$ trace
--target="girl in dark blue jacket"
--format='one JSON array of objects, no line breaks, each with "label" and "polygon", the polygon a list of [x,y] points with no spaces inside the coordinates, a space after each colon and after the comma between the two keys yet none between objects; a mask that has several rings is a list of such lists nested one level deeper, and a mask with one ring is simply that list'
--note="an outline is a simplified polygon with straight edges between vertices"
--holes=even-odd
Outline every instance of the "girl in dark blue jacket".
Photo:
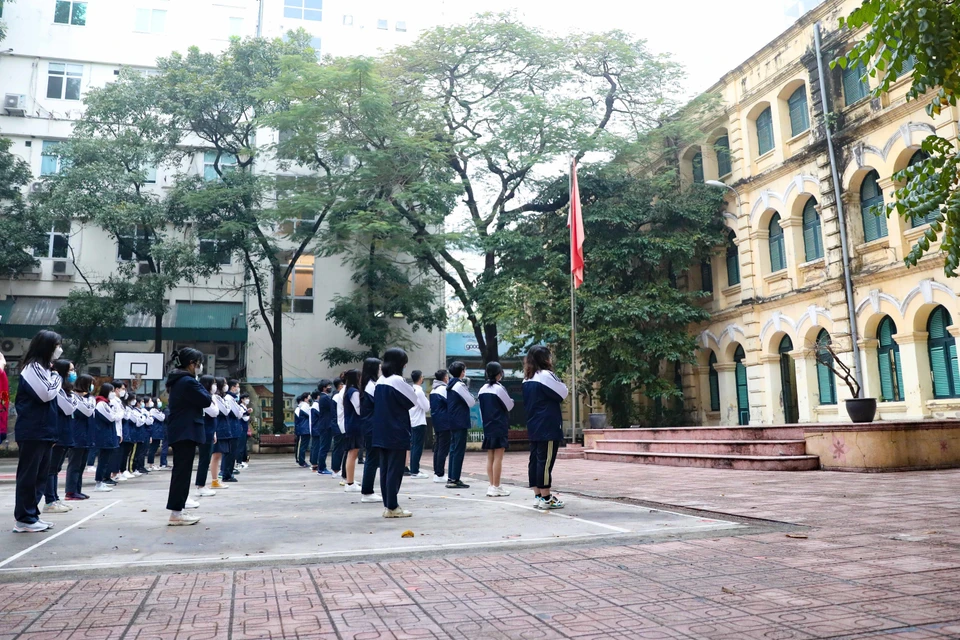
[{"label": "girl in dark blue jacket", "polygon": [[361,374],[360,397],[364,452],[364,465],[361,490],[361,503],[381,503],[381,498],[375,494],[374,488],[377,472],[380,466],[377,448],[373,444],[373,420],[376,384],[380,376],[381,360],[377,358],[367,358],[364,362]]},{"label": "girl in dark blue jacket", "polygon": [[14,532],[41,532],[53,527],[51,523],[41,520],[38,505],[42,490],[47,476],[52,448],[57,439],[57,407],[56,398],[62,387],[62,377],[52,369],[52,363],[62,355],[61,337],[57,333],[45,330],[39,332],[32,340],[20,366],[19,386],[15,406],[17,412],[16,439],[19,449],[19,457],[17,469],[14,517],[15,521]]},{"label": "girl in dark blue jacket", "polygon": [[466,378],[466,367],[463,362],[455,361],[449,366],[450,380],[447,386],[447,419],[450,431],[450,454],[447,488],[460,489],[465,489],[470,487],[461,481],[462,466],[466,448],[467,433],[471,424],[470,411],[477,401],[469,392],[469,382]]},{"label": "girl in dark blue jacket", "polygon": [[503,455],[508,446],[509,420],[509,411],[513,409],[514,402],[500,381],[503,376],[503,369],[498,362],[489,362],[485,368],[486,384],[480,389],[478,397],[484,434],[482,449],[488,451],[487,472],[490,483],[486,495],[490,497],[501,497],[510,495],[509,491],[500,487]]},{"label": "girl in dark blue jacket", "polygon": [[95,408],[94,389],[94,379],[89,375],[85,374],[79,376],[76,383],[74,393],[77,408],[72,422],[74,447],[69,451],[66,480],[66,492],[65,497],[67,501],[84,500],[90,498],[82,490],[82,476],[89,449],[94,446],[95,423],[93,416]]},{"label": "girl in dark blue jacket", "polygon": [[96,483],[95,492],[108,492],[118,483],[110,478],[116,451],[119,447],[121,434],[117,424],[118,419],[122,416],[123,408],[116,404],[116,392],[114,386],[110,383],[104,383],[100,389],[96,401],[94,414],[95,432],[94,446],[99,450],[95,477]]},{"label": "girl in dark blue jacket", "polygon": [[410,409],[414,407],[417,399],[413,387],[403,377],[403,370],[408,361],[406,352],[398,347],[385,351],[382,366],[382,376],[375,386],[372,444],[379,460],[380,484],[385,518],[411,517],[411,512],[399,508],[398,495],[402,481],[406,458],[411,442]]},{"label": "girl in dark blue jacket", "polygon": [[567,386],[557,378],[553,371],[550,352],[547,347],[536,345],[528,351],[525,361],[523,389],[524,407],[527,417],[527,425],[530,441],[530,456],[528,468],[529,483],[534,490],[536,498],[535,508],[546,510],[563,508],[563,502],[551,494],[552,473],[558,450],[563,444],[561,404],[568,394]]},{"label": "girl in dark blue jacket", "polygon": [[447,417],[447,384],[449,375],[446,369],[440,369],[435,373],[432,390],[429,398],[431,416],[435,437],[433,451],[434,483],[445,483],[447,479],[445,470],[446,462],[450,447],[450,432]]},{"label": "girl in dark blue jacket", "polygon": [[354,368],[344,373],[345,390],[343,398],[344,422],[344,429],[342,447],[346,454],[344,465],[345,493],[360,492],[360,486],[354,482],[355,478],[355,470],[359,450],[363,445],[363,435],[360,414],[361,408],[359,387],[360,383],[360,372]]},{"label": "girl in dark blue jacket", "polygon": [[213,402],[210,392],[202,387],[197,378],[202,372],[204,355],[192,347],[173,352],[171,362],[173,369],[168,375],[166,386],[169,397],[170,414],[167,420],[167,431],[174,458],[167,505],[167,509],[171,511],[169,526],[192,525],[199,521],[198,517],[184,514],[183,510],[188,501],[193,462],[198,445],[205,442],[203,410]]},{"label": "girl in dark blue jacket", "polygon": [[58,476],[61,471],[68,452],[74,445],[73,420],[76,409],[76,401],[73,394],[74,388],[73,383],[78,379],[73,363],[68,360],[61,359],[54,362],[54,369],[61,377],[63,381],[56,400],[57,406],[56,416],[57,420],[57,439],[52,451],[47,477],[43,490],[43,495],[45,502],[43,513],[65,513],[73,509],[61,501],[58,491]]},{"label": "girl in dark blue jacket", "polygon": [[[213,451],[217,441],[217,431],[220,412],[216,402],[217,385],[213,375],[204,375],[199,378],[200,385],[210,393],[215,402],[203,409],[204,431],[205,442],[198,446],[199,456],[195,483],[197,491],[197,497],[211,497],[216,495],[216,489],[207,487],[208,477],[210,473]],[[219,486],[215,471],[211,480]],[[219,453],[216,460],[219,465]]]}]

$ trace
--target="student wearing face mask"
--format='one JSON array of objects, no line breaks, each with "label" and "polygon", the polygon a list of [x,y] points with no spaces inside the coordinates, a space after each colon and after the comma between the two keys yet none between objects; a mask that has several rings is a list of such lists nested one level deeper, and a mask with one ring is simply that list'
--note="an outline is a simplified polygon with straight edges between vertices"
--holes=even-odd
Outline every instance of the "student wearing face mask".
[{"label": "student wearing face mask", "polygon": [[241,418],[242,428],[242,436],[240,444],[240,455],[239,459],[241,468],[246,469],[248,465],[248,440],[251,435],[250,420],[254,409],[250,405],[250,394],[244,393],[239,395],[242,412]]},{"label": "student wearing face mask", "polygon": [[137,396],[133,398],[132,406],[132,439],[134,443],[133,451],[131,457],[131,472],[135,477],[139,477],[148,472],[143,467],[141,458],[145,459],[145,445],[148,439],[148,421],[143,409],[143,401],[142,396]]},{"label": "student wearing face mask", "polygon": [[68,454],[68,462],[66,475],[65,498],[68,501],[84,500],[90,498],[82,490],[82,477],[87,458],[89,448],[95,444],[96,425],[93,416],[95,410],[94,385],[94,380],[90,375],[84,374],[77,377],[74,394],[77,408],[72,422],[74,446]]},{"label": "student wearing face mask", "polygon": [[58,491],[58,476],[61,471],[68,452],[74,446],[72,422],[73,416],[76,410],[76,402],[73,396],[73,383],[77,378],[73,363],[64,359],[54,361],[53,368],[61,377],[63,381],[56,400],[57,407],[56,418],[57,439],[52,451],[45,484],[40,494],[45,499],[44,514],[64,513],[73,509],[61,501]]},{"label": "student wearing face mask", "polygon": [[128,435],[128,428],[124,429],[124,420],[126,413],[126,398],[127,394],[125,382],[118,380],[113,380],[111,384],[113,385],[115,395],[111,401],[116,419],[116,426],[120,445],[113,451],[111,463],[111,479],[115,482],[124,482],[128,480],[127,476],[124,473],[124,451],[123,444],[125,440],[125,435]]},{"label": "student wearing face mask", "polygon": [[184,508],[196,503],[188,500],[194,459],[198,445],[205,442],[203,410],[214,401],[210,394],[196,378],[202,374],[204,355],[196,349],[186,348],[174,352],[171,359],[172,371],[168,374],[166,385],[169,395],[170,414],[167,423],[167,430],[174,456],[167,507],[172,512],[167,525],[174,526],[192,525],[200,521],[198,517],[183,513]]},{"label": "student wearing face mask", "polygon": [[95,400],[95,410],[94,414],[95,432],[94,445],[99,449],[99,453],[95,475],[96,486],[94,491],[101,492],[107,492],[112,491],[117,482],[111,479],[110,474],[114,453],[119,447],[119,434],[116,427],[117,409],[114,403],[116,399],[116,393],[111,383],[103,383]]},{"label": "student wearing face mask", "polygon": [[230,411],[225,399],[227,389],[226,378],[216,377],[214,384],[214,390],[210,393],[218,411],[216,422],[216,436],[212,450],[210,469],[212,479],[211,487],[216,490],[228,488],[224,484],[226,477],[221,478],[224,458],[230,452],[232,430],[228,418]]},{"label": "student wearing face mask", "polygon": [[420,463],[423,450],[426,427],[426,411],[430,409],[430,404],[422,389],[423,377],[421,370],[414,370],[411,374],[412,387],[416,396],[415,406],[410,410],[411,430],[410,460],[409,471],[410,477],[416,479],[426,479],[431,476],[420,469]]},{"label": "student wearing face mask", "polygon": [[380,484],[385,518],[402,518],[412,516],[411,512],[399,507],[398,496],[403,477],[406,455],[411,443],[411,420],[410,411],[417,403],[417,397],[412,386],[403,377],[403,372],[409,358],[402,348],[390,348],[384,354],[381,377],[376,384],[373,420],[373,448],[380,463]]},{"label": "student wearing face mask", "polygon": [[[150,444],[148,452],[147,462],[149,470],[154,471],[159,471],[162,467],[156,464],[156,456],[165,438],[165,415],[156,407],[157,399],[154,397],[149,397],[146,402],[145,406],[149,416],[152,420],[152,424],[150,430]],[[161,463],[165,466],[166,461],[165,456],[161,456]]]},{"label": "student wearing face mask", "polygon": [[238,447],[242,425],[241,421],[242,411],[238,403],[239,391],[239,381],[231,378],[227,382],[223,398],[228,411],[227,417],[230,433],[229,447],[223,457],[221,467],[222,483],[233,483],[238,482],[236,475],[236,462],[239,451]]},{"label": "student wearing face mask", "polygon": [[61,338],[56,332],[43,330],[33,338],[20,366],[20,377],[15,406],[17,413],[16,439],[19,449],[16,481],[14,517],[14,532],[32,533],[45,531],[54,525],[41,519],[37,504],[47,476],[52,448],[57,439],[57,398],[63,383],[61,375],[52,369],[52,363],[62,355]]},{"label": "student wearing face mask", "polygon": [[515,403],[501,382],[503,375],[502,366],[496,362],[489,362],[485,368],[486,383],[480,390],[478,396],[484,433],[482,449],[488,452],[487,471],[490,484],[486,493],[487,497],[503,497],[511,494],[500,486],[503,454],[508,447],[509,413],[513,408]]},{"label": "student wearing face mask", "polygon": [[318,462],[320,447],[321,436],[323,428],[320,418],[319,391],[314,391],[310,393],[308,401],[310,405],[310,466],[312,471],[318,471]]},{"label": "student wearing face mask", "polygon": [[373,444],[374,413],[376,384],[380,377],[381,360],[374,358],[367,358],[364,362],[361,376],[360,413],[365,454],[361,493],[361,503],[382,503],[381,497],[374,492],[374,487],[377,473],[380,467],[379,452]]},{"label": "student wearing face mask", "polygon": [[[333,382],[333,394],[332,399],[335,409],[335,422],[333,430],[331,464],[332,475],[344,478],[343,473],[346,450],[344,446],[345,425],[344,408],[343,402],[345,389],[343,372]],[[343,479],[340,484],[344,484]]]},{"label": "student wearing face mask", "polygon": [[122,421],[122,438],[121,449],[123,453],[122,476],[128,480],[138,477],[141,474],[134,474],[133,461],[136,444],[135,440],[139,438],[138,431],[138,425],[139,416],[136,410],[136,397],[129,393],[124,400],[124,413]]},{"label": "student wearing face mask", "polygon": [[309,466],[305,461],[306,452],[309,448],[309,442],[311,429],[310,424],[310,415],[309,394],[303,392],[295,400],[297,404],[294,410],[294,431],[296,439],[295,448],[295,461],[298,466],[305,468]]},{"label": "student wearing face mask", "polygon": [[464,362],[456,361],[449,366],[450,380],[447,386],[447,404],[448,422],[451,433],[448,480],[445,487],[455,489],[464,489],[470,486],[461,481],[462,466],[466,448],[467,432],[471,426],[470,409],[477,403],[470,393],[468,383],[466,379],[466,368]]},{"label": "student wearing face mask", "polygon": [[316,457],[318,474],[332,476],[333,472],[328,469],[326,462],[335,430],[340,432],[336,425],[336,412],[337,408],[330,394],[332,384],[330,380],[325,379],[318,382],[318,419],[320,426],[319,446]]},{"label": "student wearing face mask", "polygon": [[450,431],[447,416],[447,386],[449,374],[444,368],[434,373],[434,379],[430,399],[430,409],[434,432],[433,459],[434,483],[445,483],[447,479],[445,470],[447,457],[450,449]]},{"label": "student wearing face mask", "polygon": [[[205,440],[199,447],[199,456],[195,483],[197,491],[197,497],[212,497],[216,495],[216,489],[221,486],[214,471],[212,479],[212,486],[208,489],[207,484],[213,458],[213,450],[217,443],[217,431],[220,412],[217,402],[218,393],[215,378],[211,375],[202,375],[199,379],[200,386],[209,392],[213,400],[209,406],[203,409],[204,430]],[[216,464],[219,465],[221,454],[216,453]]]},{"label": "student wearing face mask", "polygon": [[360,485],[355,482],[355,469],[359,450],[363,444],[362,426],[360,416],[361,407],[360,398],[360,372],[354,368],[344,372],[344,380],[345,384],[343,393],[344,423],[345,430],[343,444],[343,448],[346,453],[344,461],[344,491],[348,493],[361,492]]}]

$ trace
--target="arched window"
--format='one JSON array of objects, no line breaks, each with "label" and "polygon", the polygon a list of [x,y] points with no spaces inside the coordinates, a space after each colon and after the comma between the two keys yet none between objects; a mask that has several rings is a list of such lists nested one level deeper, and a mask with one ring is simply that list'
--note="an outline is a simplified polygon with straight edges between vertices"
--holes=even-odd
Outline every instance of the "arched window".
[{"label": "arched window", "polygon": [[805,86],[800,86],[788,99],[788,104],[791,127],[791,136],[796,136],[808,130],[809,128],[809,113]]},{"label": "arched window", "polygon": [[710,400],[710,410],[715,412],[720,410],[719,379],[719,375],[715,367],[717,360],[715,354],[711,352],[708,363],[709,368],[708,373]]},{"label": "arched window", "polygon": [[958,370],[957,353],[955,339],[946,328],[952,326],[952,318],[949,312],[942,306],[938,306],[931,314],[927,324],[928,338],[928,348],[935,398],[953,398],[960,397],[960,370]]},{"label": "arched window", "polygon": [[[931,223],[939,218],[940,212],[938,208],[935,208],[925,216],[912,219],[912,227],[916,227]],[[929,158],[929,154],[928,154],[922,150],[918,150],[913,154],[908,162],[908,166],[914,166],[924,161]]]},{"label": "arched window", "polygon": [[740,269],[738,249],[735,241],[737,237],[732,230],[728,232],[728,238],[726,250],[726,266],[728,286],[733,286],[740,283]]},{"label": "arched window", "polygon": [[845,102],[845,106],[849,106],[865,98],[869,93],[869,86],[866,77],[866,73],[862,64],[858,64],[842,70],[842,83]]},{"label": "arched window", "polygon": [[735,377],[736,377],[738,412],[740,425],[748,425],[750,421],[749,402],[749,396],[747,382],[747,375],[746,368],[743,362],[745,355],[743,348],[738,345],[734,355],[734,360],[736,364]]},{"label": "arched window", "polygon": [[798,422],[797,389],[795,367],[790,353],[793,349],[792,341],[789,336],[784,336],[780,343],[778,350],[780,357],[782,397],[785,423],[793,424]]},{"label": "arched window", "polygon": [[825,330],[821,330],[817,337],[816,343],[817,361],[817,373],[819,397],[819,401],[820,405],[836,405],[837,401],[834,374],[821,360],[824,359],[828,362],[833,363],[833,355],[825,348],[833,343],[829,334]]},{"label": "arched window", "polygon": [[897,330],[896,326],[890,317],[886,316],[881,321],[877,329],[878,349],[878,361],[880,378],[881,396],[882,401],[904,401],[902,375],[899,348],[893,337]]},{"label": "arched window", "polygon": [[704,183],[703,158],[701,152],[697,152],[692,158],[691,162],[692,164],[692,174],[694,183]]},{"label": "arched window", "polygon": [[732,172],[732,167],[729,141],[729,137],[725,135],[716,140],[714,144],[718,167],[719,176],[724,176]]},{"label": "arched window", "polygon": [[786,268],[786,261],[783,230],[780,225],[780,216],[775,212],[769,224],[769,250],[770,256],[771,272],[776,272]]},{"label": "arched window", "polygon": [[882,206],[884,202],[882,191],[878,183],[879,175],[876,171],[871,171],[864,179],[860,189],[860,202],[865,241],[868,242],[888,236],[887,220],[885,215],[875,215],[874,208]]},{"label": "arched window", "polygon": [[803,235],[805,254],[805,259],[807,262],[818,259],[823,257],[823,247],[820,215],[816,209],[817,201],[812,197],[807,200],[802,213],[803,227]]},{"label": "arched window", "polygon": [[762,156],[774,148],[774,137],[772,117],[772,112],[770,107],[765,108],[756,119],[756,127],[758,143],[758,155]]}]

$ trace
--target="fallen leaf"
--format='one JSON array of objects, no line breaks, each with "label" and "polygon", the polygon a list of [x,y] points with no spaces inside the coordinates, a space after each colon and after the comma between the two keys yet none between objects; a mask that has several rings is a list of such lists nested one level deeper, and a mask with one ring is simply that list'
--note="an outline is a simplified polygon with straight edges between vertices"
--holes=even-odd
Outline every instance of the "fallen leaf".
[{"label": "fallen leaf", "polygon": [[401,535],[402,538],[411,538],[415,537],[415,536],[414,532],[410,530],[405,530]]},{"label": "fallen leaf", "polygon": [[787,533],[786,537],[794,539],[808,539],[808,536],[804,534],[791,533]]},{"label": "fallen leaf", "polygon": [[735,594],[735,592],[731,589],[726,587],[722,587],[721,590],[723,593],[730,594]]},{"label": "fallen leaf", "polygon": [[932,531],[928,531],[922,532],[926,535],[931,535],[938,534],[938,531],[934,531],[930,530]]}]

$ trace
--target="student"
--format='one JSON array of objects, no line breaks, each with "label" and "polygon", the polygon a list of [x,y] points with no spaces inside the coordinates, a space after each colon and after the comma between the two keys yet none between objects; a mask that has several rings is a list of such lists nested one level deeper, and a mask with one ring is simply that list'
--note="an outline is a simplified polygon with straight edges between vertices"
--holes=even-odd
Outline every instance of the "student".
[{"label": "student", "polygon": [[433,449],[433,483],[443,483],[447,481],[445,469],[446,462],[450,447],[450,433],[447,415],[447,385],[449,374],[444,368],[435,372],[433,385],[429,400],[431,416],[435,435]]},{"label": "student", "polygon": [[487,473],[490,484],[486,493],[487,497],[501,497],[510,495],[510,491],[500,487],[503,455],[508,446],[509,413],[514,407],[514,402],[502,384],[503,370],[498,362],[489,362],[485,370],[486,384],[480,389],[478,397],[484,433],[482,449],[487,451]]},{"label": "student", "polygon": [[305,468],[309,466],[306,462],[306,452],[309,447],[310,431],[310,416],[309,393],[301,393],[295,400],[297,405],[294,411],[294,432],[296,437],[295,452],[295,460],[298,466]]},{"label": "student", "polygon": [[45,501],[43,513],[67,513],[73,509],[61,501],[58,492],[58,478],[69,450],[74,446],[72,420],[77,407],[73,395],[73,383],[78,379],[73,363],[64,359],[54,361],[53,367],[63,380],[61,389],[58,393],[56,401],[57,406],[56,419],[57,439],[52,451],[46,480],[41,494]]},{"label": "student", "polygon": [[95,492],[107,492],[112,491],[117,482],[111,478],[111,473],[115,451],[119,449],[121,434],[116,425],[117,417],[117,411],[122,411],[122,407],[118,409],[114,402],[116,398],[116,393],[111,383],[103,383],[96,398],[94,417],[95,427],[95,436],[94,443],[99,451],[95,476],[96,485]]},{"label": "student", "polygon": [[376,382],[380,378],[381,360],[377,358],[367,358],[364,362],[362,371],[360,392],[361,419],[364,449],[365,453],[361,492],[361,503],[381,503],[381,497],[376,494],[374,490],[376,475],[380,465],[377,449],[373,445],[373,419]]},{"label": "student", "polygon": [[19,455],[16,478],[14,517],[16,522],[12,531],[33,533],[45,531],[53,525],[41,519],[38,509],[39,497],[48,473],[52,447],[57,438],[57,398],[63,383],[62,377],[52,369],[52,363],[62,355],[61,336],[55,332],[42,330],[33,338],[20,365],[19,385],[15,405],[17,413],[16,438],[19,449]]},{"label": "student", "polygon": [[127,476],[123,473],[124,469],[124,451],[123,444],[128,434],[128,430],[124,428],[124,417],[126,413],[125,405],[125,401],[127,393],[125,382],[118,380],[113,380],[111,384],[113,385],[115,396],[111,402],[116,420],[116,425],[119,436],[119,445],[112,451],[111,472],[111,478],[114,483],[128,481]]},{"label": "student", "polygon": [[319,391],[310,392],[309,402],[310,406],[310,465],[312,471],[318,471],[318,461],[320,449],[320,445],[323,428],[320,418]]},{"label": "student", "polygon": [[160,466],[161,470],[170,470],[170,468],[167,464],[168,450],[168,441],[166,433],[166,422],[169,416],[169,409],[164,404],[160,398],[156,396],[155,401],[157,410],[164,416],[164,437],[161,444],[160,451]]},{"label": "student", "polygon": [[137,437],[137,417],[135,414],[136,397],[129,393],[124,400],[124,412],[122,420],[122,441],[121,445],[122,455],[121,475],[128,480],[140,476],[133,473],[132,462]]},{"label": "student", "polygon": [[464,362],[456,361],[449,366],[450,378],[447,387],[447,416],[450,432],[450,455],[447,488],[460,489],[470,488],[460,480],[466,447],[467,432],[471,425],[470,410],[476,402],[470,391],[466,379],[466,368]]},{"label": "student", "polygon": [[529,350],[525,359],[524,370],[523,395],[530,443],[530,456],[528,470],[529,482],[536,495],[535,507],[542,510],[561,509],[565,506],[555,495],[551,495],[552,473],[558,450],[563,444],[561,404],[568,394],[567,386],[557,378],[553,371],[550,351],[546,346],[536,345]]},{"label": "student", "polygon": [[133,456],[133,473],[137,476],[147,475],[149,472],[146,468],[145,464],[146,460],[146,452],[150,438],[149,434],[152,426],[153,421],[146,410],[145,405],[145,398],[142,396],[137,396],[134,410],[136,422],[136,431],[135,446]]},{"label": "student", "polygon": [[161,470],[161,466],[165,466],[166,460],[161,454],[160,465],[156,464],[157,458],[157,454],[166,437],[165,432],[165,415],[157,406],[158,401],[156,397],[149,397],[146,403],[146,408],[153,421],[150,431],[150,445],[147,462],[150,470],[155,471]]},{"label": "student", "polygon": [[241,468],[246,469],[248,466],[248,439],[251,435],[250,420],[254,409],[250,405],[250,393],[243,393],[239,395],[242,412],[241,418],[242,434],[239,447],[240,453],[239,461]]},{"label": "student", "polygon": [[174,526],[193,525],[199,521],[199,517],[183,514],[183,509],[191,504],[199,506],[196,502],[189,501],[189,492],[193,463],[198,444],[205,443],[203,410],[213,402],[210,394],[196,379],[202,372],[204,355],[192,347],[173,352],[171,362],[173,369],[168,375],[166,385],[169,395],[170,414],[166,424],[174,458],[167,504],[166,508],[172,512],[167,525]]},{"label": "student", "polygon": [[[217,441],[217,430],[220,413],[216,400],[217,394],[216,381],[213,375],[202,375],[199,379],[200,386],[209,392],[214,401],[207,407],[203,409],[204,431],[204,442],[198,446],[198,463],[195,482],[197,497],[214,497],[217,493],[216,489],[221,486],[214,471],[212,482],[212,488],[207,487],[207,479],[210,474],[213,451]],[[219,452],[216,456],[216,461],[219,465]]]},{"label": "student", "polygon": [[84,374],[79,376],[75,386],[76,412],[72,423],[74,446],[68,454],[68,462],[66,478],[65,497],[67,501],[84,500],[90,498],[82,490],[82,477],[88,454],[89,448],[93,446],[95,442],[96,425],[93,415],[95,409],[94,386],[94,380],[90,375]]},{"label": "student", "polygon": [[343,404],[345,388],[344,379],[345,374],[341,372],[341,375],[333,381],[334,393],[332,399],[336,409],[336,422],[332,440],[333,452],[331,458],[331,469],[335,476],[346,477],[341,473],[345,473],[345,460],[347,451],[344,447],[345,424],[344,415],[344,404]]},{"label": "student", "polygon": [[415,406],[410,409],[411,434],[409,474],[412,479],[425,479],[431,477],[426,473],[420,470],[420,465],[424,444],[426,425],[426,411],[430,409],[430,403],[422,390],[423,376],[421,370],[412,370],[411,379],[416,399]]},{"label": "student", "polygon": [[375,386],[374,412],[372,422],[373,431],[371,451],[375,451],[380,465],[380,484],[385,518],[397,518],[410,517],[412,513],[399,507],[398,495],[403,479],[406,455],[411,443],[411,419],[410,410],[417,405],[417,396],[413,388],[403,377],[403,371],[409,359],[403,348],[390,348],[384,354],[381,377]]},{"label": "student", "polygon": [[344,464],[345,483],[344,490],[349,493],[361,491],[361,487],[355,483],[355,469],[359,450],[363,444],[363,429],[360,416],[361,406],[359,384],[360,386],[360,372],[354,368],[344,373],[345,386],[343,393],[344,428],[343,448],[347,452]]},{"label": "student", "polygon": [[217,409],[215,438],[213,443],[210,463],[211,487],[215,490],[226,489],[226,476],[223,476],[223,459],[227,457],[232,445],[231,441],[232,429],[229,419],[230,410],[224,397],[228,389],[226,379],[216,376],[211,394],[212,400]]},{"label": "student", "polygon": [[239,403],[239,380],[230,378],[227,382],[227,389],[224,395],[224,400],[229,412],[227,418],[230,429],[230,447],[224,456],[221,467],[222,475],[222,482],[234,483],[238,481],[235,475],[240,472],[238,464],[240,439],[245,435],[244,426],[241,420],[243,411]]},{"label": "student", "polygon": [[318,385],[319,396],[318,401],[318,419],[320,423],[320,441],[317,456],[318,475],[334,475],[327,467],[326,460],[331,447],[331,443],[335,432],[339,433],[336,423],[337,406],[331,397],[331,381],[323,378]]}]

